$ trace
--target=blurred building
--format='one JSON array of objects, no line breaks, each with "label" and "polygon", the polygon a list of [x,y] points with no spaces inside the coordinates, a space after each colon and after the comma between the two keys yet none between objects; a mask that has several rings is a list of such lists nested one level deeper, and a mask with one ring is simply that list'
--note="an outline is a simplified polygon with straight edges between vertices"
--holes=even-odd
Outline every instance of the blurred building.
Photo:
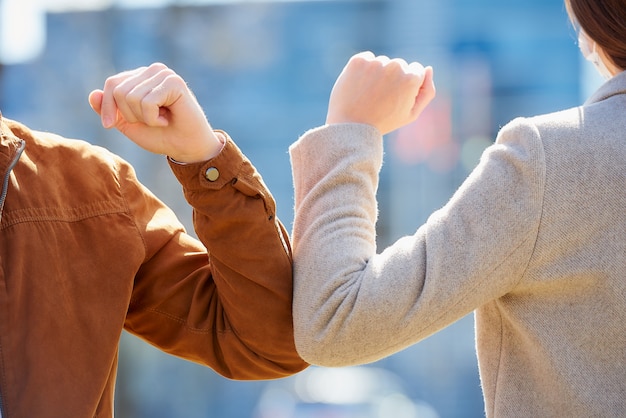
[{"label": "blurred building", "polygon": [[[112,149],[135,165],[140,179],[177,212],[191,232],[191,212],[162,157],[148,155],[115,132],[103,130],[87,103],[87,94],[113,73],[161,60],[182,75],[195,92],[214,127],[227,130],[257,167],[277,199],[281,220],[291,229],[293,200],[287,147],[303,132],[324,122],[327,98],[337,75],[351,54],[364,49],[434,65],[439,96],[417,122],[389,136],[380,189],[379,247],[384,247],[403,235],[413,233],[432,211],[443,205],[477,162],[482,150],[493,141],[499,128],[515,116],[529,116],[579,104],[582,100],[579,53],[561,0],[349,0],[244,2],[131,10],[112,8],[102,11],[47,14],[46,49],[35,61],[0,67],[0,109],[6,117],[20,120],[35,128],[87,140]],[[260,417],[276,382],[230,382],[207,369],[163,354],[132,337],[123,335],[116,414],[121,417]],[[440,417],[483,417],[483,404],[475,357],[472,316],[467,317],[423,342],[373,365],[394,375],[403,397],[424,408],[412,409],[416,418],[422,410]],[[296,384],[294,376],[280,384]]]}]

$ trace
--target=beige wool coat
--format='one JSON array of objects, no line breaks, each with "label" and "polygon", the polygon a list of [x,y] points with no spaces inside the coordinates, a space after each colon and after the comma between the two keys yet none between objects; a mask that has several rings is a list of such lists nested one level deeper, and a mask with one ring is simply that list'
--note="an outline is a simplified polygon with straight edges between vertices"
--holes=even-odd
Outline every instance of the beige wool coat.
[{"label": "beige wool coat", "polygon": [[474,311],[480,373],[487,417],[613,417],[626,415],[626,72],[606,82],[583,106],[547,115],[515,119],[502,129],[493,145],[485,151],[477,167],[445,206],[431,215],[421,228],[378,253],[376,246],[375,225],[377,217],[376,194],[384,144],[378,131],[366,125],[351,124],[324,126],[307,132],[290,148],[295,189],[294,254],[294,313],[296,346],[302,358],[315,365],[344,366],[372,362],[410,346]]}]

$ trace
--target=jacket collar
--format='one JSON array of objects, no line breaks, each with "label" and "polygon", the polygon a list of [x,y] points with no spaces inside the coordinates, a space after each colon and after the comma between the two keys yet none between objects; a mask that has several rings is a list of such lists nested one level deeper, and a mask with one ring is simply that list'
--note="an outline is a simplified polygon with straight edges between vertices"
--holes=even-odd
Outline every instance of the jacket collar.
[{"label": "jacket collar", "polygon": [[588,105],[602,101],[612,96],[626,93],[626,71],[617,74],[610,79],[605,82],[586,100],[584,104]]},{"label": "jacket collar", "polygon": [[1,220],[5,200],[8,191],[9,177],[12,170],[18,162],[21,155],[24,150],[26,142],[23,140],[15,136],[0,114],[0,199],[0,218]]},{"label": "jacket collar", "polygon": [[21,148],[24,140],[14,133],[10,126],[14,122],[4,118],[0,111],[0,168],[4,167],[4,163],[5,159],[12,159],[17,149]]},{"label": "jacket collar", "polygon": [[22,152],[25,146],[26,141],[14,133],[10,126],[13,122],[3,118],[0,112],[0,181],[12,167],[15,164],[16,160]]}]

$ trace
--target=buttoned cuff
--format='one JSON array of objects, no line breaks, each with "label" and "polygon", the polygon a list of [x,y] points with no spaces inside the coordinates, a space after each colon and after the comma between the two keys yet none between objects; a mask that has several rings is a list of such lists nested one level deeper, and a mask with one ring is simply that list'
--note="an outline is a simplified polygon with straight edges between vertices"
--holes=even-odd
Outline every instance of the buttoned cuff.
[{"label": "buttoned cuff", "polygon": [[232,182],[238,175],[245,158],[240,150],[225,131],[215,131],[222,135],[225,140],[222,150],[218,155],[208,161],[188,164],[181,164],[168,157],[168,163],[172,171],[179,181],[186,189],[190,191],[206,189],[219,189],[228,183]]}]

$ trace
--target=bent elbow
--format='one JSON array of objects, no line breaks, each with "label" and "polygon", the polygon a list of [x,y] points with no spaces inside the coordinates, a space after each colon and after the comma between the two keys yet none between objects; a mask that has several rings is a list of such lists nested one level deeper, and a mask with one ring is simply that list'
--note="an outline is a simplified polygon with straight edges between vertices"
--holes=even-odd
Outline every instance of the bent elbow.
[{"label": "bent elbow", "polygon": [[309,364],[324,367],[343,367],[361,364],[360,357],[353,354],[348,346],[339,342],[340,340],[326,330],[316,330],[309,325],[300,329],[296,328],[295,337],[296,350],[302,359]]}]

